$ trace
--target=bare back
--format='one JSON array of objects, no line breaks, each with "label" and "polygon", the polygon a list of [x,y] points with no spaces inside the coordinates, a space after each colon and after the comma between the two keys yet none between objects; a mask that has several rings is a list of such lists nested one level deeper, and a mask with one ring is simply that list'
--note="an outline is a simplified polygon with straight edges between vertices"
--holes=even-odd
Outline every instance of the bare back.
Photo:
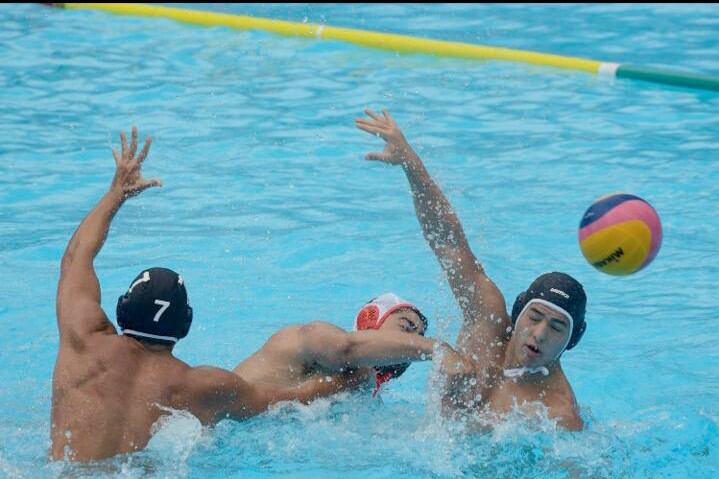
[{"label": "bare back", "polygon": [[[111,334],[95,334],[90,345],[79,350],[61,347],[54,373],[52,412],[52,458],[62,459],[68,446],[68,459],[81,461],[100,458],[141,449],[147,445],[153,424],[168,411],[162,408],[185,408],[189,405],[186,397],[188,365],[167,353],[149,351],[133,338]],[[209,418],[196,408],[192,412],[204,422]]]}]

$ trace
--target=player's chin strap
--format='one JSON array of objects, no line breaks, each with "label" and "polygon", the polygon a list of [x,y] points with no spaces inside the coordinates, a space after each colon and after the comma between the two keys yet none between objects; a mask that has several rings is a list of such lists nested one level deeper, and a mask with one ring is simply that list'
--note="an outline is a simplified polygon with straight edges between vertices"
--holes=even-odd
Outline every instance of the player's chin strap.
[{"label": "player's chin strap", "polygon": [[[555,359],[559,358],[570,342],[573,330],[573,319],[570,313],[561,307],[540,298],[534,298],[527,302],[517,317],[521,316],[528,308],[531,304],[536,303],[542,304],[561,313],[566,316],[569,321],[569,331],[564,344],[559,353]],[[544,376],[549,376],[549,371],[545,366],[533,367],[535,368],[524,367],[508,369],[504,369],[503,372],[504,376],[508,378],[517,378],[527,374],[533,374],[540,373]]]},{"label": "player's chin strap", "polygon": [[549,370],[543,366],[532,368],[525,367],[509,369],[504,369],[503,372],[504,376],[508,378],[517,378],[522,376],[526,374],[533,374],[540,373],[545,376],[549,376]]},{"label": "player's chin strap", "polygon": [[392,372],[388,372],[384,373],[376,372],[375,381],[376,385],[374,391],[373,389],[372,397],[375,398],[380,390],[382,384],[390,380],[394,375]]}]

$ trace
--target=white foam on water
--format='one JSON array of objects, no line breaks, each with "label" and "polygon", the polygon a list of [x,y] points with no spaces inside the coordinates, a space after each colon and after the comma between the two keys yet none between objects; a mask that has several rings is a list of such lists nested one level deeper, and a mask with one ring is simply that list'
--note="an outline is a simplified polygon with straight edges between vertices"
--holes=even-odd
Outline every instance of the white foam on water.
[{"label": "white foam on water", "polygon": [[10,479],[20,478],[25,477],[19,469],[9,462],[0,454],[0,477],[6,477]]},{"label": "white foam on water", "polygon": [[151,431],[152,435],[146,450],[152,452],[156,452],[161,455],[174,458],[179,462],[185,462],[191,454],[194,447],[202,441],[205,430],[199,420],[193,415],[186,411],[159,407],[169,413],[160,417],[152,427]]}]

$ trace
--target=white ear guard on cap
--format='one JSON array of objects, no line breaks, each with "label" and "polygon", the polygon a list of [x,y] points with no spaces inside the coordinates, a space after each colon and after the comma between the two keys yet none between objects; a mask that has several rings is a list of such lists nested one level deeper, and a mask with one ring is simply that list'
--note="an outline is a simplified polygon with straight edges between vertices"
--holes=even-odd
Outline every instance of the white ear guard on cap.
[{"label": "white ear guard on cap", "polygon": [[422,320],[426,329],[427,325],[427,321],[416,306],[410,303],[393,293],[385,293],[373,299],[360,309],[354,323],[354,330],[379,329],[390,314],[400,309],[410,309],[416,312]]}]

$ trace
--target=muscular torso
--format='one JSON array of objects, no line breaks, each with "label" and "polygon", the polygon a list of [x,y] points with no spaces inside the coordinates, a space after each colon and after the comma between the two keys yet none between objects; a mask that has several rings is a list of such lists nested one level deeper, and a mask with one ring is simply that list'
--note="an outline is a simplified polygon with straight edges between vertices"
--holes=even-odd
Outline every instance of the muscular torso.
[{"label": "muscular torso", "polygon": [[148,443],[152,426],[160,416],[168,412],[161,408],[180,408],[187,405],[183,384],[189,366],[167,353],[150,352],[133,339],[112,334],[96,334],[90,339],[91,343],[72,348],[61,346],[53,377],[52,423],[51,432],[51,455],[53,459],[62,459],[68,453],[68,459],[83,461],[141,449]]},{"label": "muscular torso", "polygon": [[367,369],[352,370],[341,372],[324,370],[319,364],[308,364],[300,355],[299,335],[300,325],[292,325],[284,328],[273,335],[259,350],[239,364],[233,371],[245,380],[252,383],[272,384],[290,386],[294,386],[319,376],[332,381],[339,381],[347,385],[347,389],[357,389],[367,383],[371,370]]},{"label": "muscular torso", "polygon": [[[567,425],[567,418],[575,416],[576,402],[572,389],[561,368],[558,364],[553,368],[548,376],[534,375],[524,378],[509,378],[504,376],[503,369],[498,363],[490,364],[479,371],[476,388],[469,395],[473,399],[472,410],[490,418],[500,418],[514,410],[531,415],[536,414],[538,410],[546,407],[548,417],[558,419],[560,423]],[[487,426],[487,421],[481,421]]]}]

